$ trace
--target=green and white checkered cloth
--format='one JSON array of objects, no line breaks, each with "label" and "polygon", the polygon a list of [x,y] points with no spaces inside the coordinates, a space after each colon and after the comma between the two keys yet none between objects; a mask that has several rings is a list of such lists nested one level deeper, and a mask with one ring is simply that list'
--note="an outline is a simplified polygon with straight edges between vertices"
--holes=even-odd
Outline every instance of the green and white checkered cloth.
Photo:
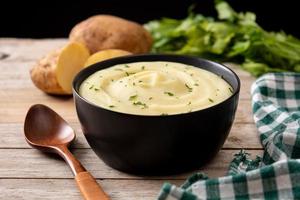
[{"label": "green and white checkered cloth", "polygon": [[230,165],[228,175],[224,177],[211,179],[201,173],[195,174],[188,179],[181,187],[177,187],[168,183],[164,183],[158,198],[160,200],[198,200],[207,199],[211,200],[236,199],[300,199],[300,97],[300,74],[292,73],[270,73],[261,77],[253,84],[251,89],[254,120],[258,129],[259,136],[264,149],[264,153],[262,158],[258,157],[253,160],[249,159],[249,155],[243,151],[236,154],[234,159]]}]

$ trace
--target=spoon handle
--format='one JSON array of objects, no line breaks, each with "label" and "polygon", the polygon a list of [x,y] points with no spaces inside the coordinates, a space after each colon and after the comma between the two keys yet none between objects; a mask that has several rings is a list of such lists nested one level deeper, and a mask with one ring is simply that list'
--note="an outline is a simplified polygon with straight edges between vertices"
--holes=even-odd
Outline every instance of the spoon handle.
[{"label": "spoon handle", "polygon": [[78,173],[75,177],[75,179],[80,190],[85,200],[109,200],[108,196],[105,193],[102,189],[98,184],[94,178],[89,172],[85,171],[85,172]]},{"label": "spoon handle", "polygon": [[74,173],[78,188],[79,188],[85,200],[109,200],[108,196],[105,193],[100,186],[96,181],[92,175],[88,172],[74,156],[69,150],[66,145],[58,145],[57,144],[56,149],[58,152],[65,160],[69,165],[72,170],[73,174]]}]

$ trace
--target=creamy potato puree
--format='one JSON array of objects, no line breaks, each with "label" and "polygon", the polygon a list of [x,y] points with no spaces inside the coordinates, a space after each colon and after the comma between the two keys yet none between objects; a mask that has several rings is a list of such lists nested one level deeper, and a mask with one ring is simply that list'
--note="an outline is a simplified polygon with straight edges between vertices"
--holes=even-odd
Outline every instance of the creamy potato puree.
[{"label": "creamy potato puree", "polygon": [[180,63],[154,61],[156,62],[139,62],[117,65],[96,72],[87,78],[80,86],[79,93],[82,97],[95,104],[108,109],[120,112],[141,115],[166,115],[190,112],[203,109],[219,103],[223,101],[232,95],[232,89],[230,85],[220,77],[208,71],[188,65]]}]

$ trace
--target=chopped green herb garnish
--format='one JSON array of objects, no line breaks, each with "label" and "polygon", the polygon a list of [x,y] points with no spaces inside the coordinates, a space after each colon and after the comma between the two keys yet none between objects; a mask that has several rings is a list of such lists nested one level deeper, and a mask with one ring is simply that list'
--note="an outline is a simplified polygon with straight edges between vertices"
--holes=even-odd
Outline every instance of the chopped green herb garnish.
[{"label": "chopped green herb garnish", "polygon": [[114,82],[114,79],[111,79],[111,82]]},{"label": "chopped green herb garnish", "polygon": [[138,106],[142,106],[142,109],[148,108],[148,106],[146,104],[139,101],[137,102],[133,102],[133,105]]},{"label": "chopped green herb garnish", "polygon": [[113,105],[109,105],[109,108],[114,108],[116,106]]},{"label": "chopped green herb garnish", "polygon": [[189,87],[186,83],[185,85],[188,89],[189,92],[192,92],[193,88]]},{"label": "chopped green herb garnish", "polygon": [[133,95],[129,97],[129,101],[133,101],[137,99],[138,95]]},{"label": "chopped green herb garnish", "polygon": [[166,94],[170,96],[174,96],[174,94],[170,92],[164,92],[164,94]]},{"label": "chopped green herb garnish", "polygon": [[189,102],[188,105],[191,105],[191,102]]},{"label": "chopped green herb garnish", "polygon": [[122,83],[124,81],[121,80],[118,82]]},{"label": "chopped green herb garnish", "polygon": [[136,73],[132,72],[134,73],[127,72],[125,70],[126,76],[129,76]]},{"label": "chopped green herb garnish", "polygon": [[195,83],[194,86],[199,86],[199,84],[197,83]]},{"label": "chopped green herb garnish", "polygon": [[144,81],[140,80],[138,82],[140,83]]},{"label": "chopped green herb garnish", "polygon": [[168,63],[166,63],[165,66],[168,66]]},{"label": "chopped green herb garnish", "polygon": [[126,69],[127,68],[131,67],[129,65],[125,65]]},{"label": "chopped green herb garnish", "polygon": [[193,73],[191,73],[190,76],[193,76]]},{"label": "chopped green herb garnish", "polygon": [[94,88],[95,91],[99,91],[99,88]]},{"label": "chopped green herb garnish", "polygon": [[135,84],[137,83],[133,82],[133,86],[137,85]]},{"label": "chopped green herb garnish", "polygon": [[144,70],[145,68],[145,66],[142,66],[141,69]]},{"label": "chopped green herb garnish", "polygon": [[94,85],[92,85],[88,88],[90,89],[93,89]]},{"label": "chopped green herb garnish", "polygon": [[137,102],[133,102],[133,105],[145,105],[141,102],[139,101]]},{"label": "chopped green herb garnish", "polygon": [[233,89],[230,87],[229,86],[229,90],[232,94],[233,93]]},{"label": "chopped green herb garnish", "polygon": [[212,99],[208,98],[208,99],[212,104],[214,101]]},{"label": "chopped green herb garnish", "polygon": [[147,98],[150,100],[151,100],[154,98],[152,97]]},{"label": "chopped green herb garnish", "polygon": [[119,71],[123,71],[123,69],[117,68],[116,68],[113,70]]}]

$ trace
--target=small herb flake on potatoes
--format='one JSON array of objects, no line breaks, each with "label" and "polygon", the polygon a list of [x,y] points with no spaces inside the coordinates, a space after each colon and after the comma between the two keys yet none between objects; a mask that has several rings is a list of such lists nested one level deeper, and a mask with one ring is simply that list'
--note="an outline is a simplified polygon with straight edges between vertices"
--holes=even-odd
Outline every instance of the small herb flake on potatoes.
[{"label": "small herb flake on potatoes", "polygon": [[133,54],[131,53],[130,52],[118,49],[106,49],[108,50],[103,50],[95,53],[88,58],[85,64],[85,67],[89,66],[98,62],[106,60],[111,58],[123,56],[129,55]]},{"label": "small herb flake on potatoes", "polygon": [[83,68],[84,68],[84,64],[90,55],[88,49],[83,45],[79,43],[71,42],[62,48],[51,52],[36,63],[36,65],[32,68],[30,72],[31,78],[36,87],[47,93],[52,94],[63,95],[72,94],[72,83],[73,79],[78,72]]},{"label": "small herb flake on potatoes", "polygon": [[152,38],[149,32],[142,26],[137,23],[114,16],[106,15],[96,15],[85,20],[77,24],[71,31],[69,37],[70,41],[79,42],[85,44],[92,54],[101,50],[108,49],[120,49],[128,51],[134,53],[146,53],[150,51],[152,44]]}]

